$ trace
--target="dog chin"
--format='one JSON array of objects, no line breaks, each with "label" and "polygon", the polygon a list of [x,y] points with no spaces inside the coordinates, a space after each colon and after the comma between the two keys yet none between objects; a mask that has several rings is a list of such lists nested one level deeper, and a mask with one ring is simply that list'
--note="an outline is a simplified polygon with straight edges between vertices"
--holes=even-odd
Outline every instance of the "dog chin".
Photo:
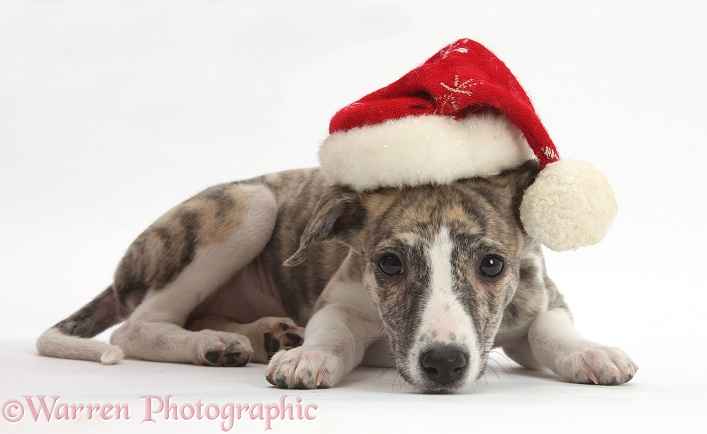
[{"label": "dog chin", "polygon": [[422,376],[412,375],[399,371],[404,380],[414,387],[418,392],[426,394],[451,394],[456,392],[466,384],[466,379],[461,379],[445,385],[433,382],[421,377]]}]

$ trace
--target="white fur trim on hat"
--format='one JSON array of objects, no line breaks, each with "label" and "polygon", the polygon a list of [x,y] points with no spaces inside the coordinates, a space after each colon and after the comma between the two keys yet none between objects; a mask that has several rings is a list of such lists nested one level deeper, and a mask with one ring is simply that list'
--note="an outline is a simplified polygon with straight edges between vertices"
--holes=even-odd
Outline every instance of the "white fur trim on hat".
[{"label": "white fur trim on hat", "polygon": [[457,121],[449,116],[428,115],[422,116],[411,116],[331,134],[321,145],[319,157],[324,172],[330,182],[349,186],[359,191],[370,190],[381,187],[396,187],[448,183],[461,178],[495,175],[506,169],[514,168],[535,156],[522,134],[505,116],[493,114],[472,115]]},{"label": "white fur trim on hat", "polygon": [[604,175],[587,162],[575,160],[561,160],[547,165],[538,175],[534,182],[524,193],[520,209],[520,217],[526,232],[533,238],[553,250],[558,251],[574,250],[580,247],[598,243],[606,234],[616,214],[617,207],[613,191]]}]

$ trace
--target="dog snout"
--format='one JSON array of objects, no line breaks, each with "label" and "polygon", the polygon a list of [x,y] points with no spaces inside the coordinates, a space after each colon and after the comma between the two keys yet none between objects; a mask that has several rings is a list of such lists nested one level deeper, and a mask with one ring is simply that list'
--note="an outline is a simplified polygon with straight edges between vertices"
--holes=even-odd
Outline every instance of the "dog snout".
[{"label": "dog snout", "polygon": [[442,385],[450,384],[463,377],[467,368],[468,354],[459,347],[451,345],[440,345],[431,348],[420,355],[420,363],[426,376],[431,380]]}]

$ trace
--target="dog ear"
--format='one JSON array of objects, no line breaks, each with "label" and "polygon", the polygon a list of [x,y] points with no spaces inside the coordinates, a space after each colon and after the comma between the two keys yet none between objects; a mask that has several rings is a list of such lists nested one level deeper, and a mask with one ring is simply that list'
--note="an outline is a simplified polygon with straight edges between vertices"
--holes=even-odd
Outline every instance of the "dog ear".
[{"label": "dog ear", "polygon": [[519,226],[523,227],[520,217],[520,208],[524,194],[527,188],[532,185],[540,171],[539,165],[537,160],[529,160],[520,166],[501,175],[510,177],[509,178],[507,185],[511,189],[513,210]]},{"label": "dog ear", "polygon": [[332,186],[315,206],[315,210],[306,227],[301,237],[298,250],[284,262],[284,266],[295,266],[301,264],[306,258],[307,252],[314,243],[335,237],[348,244],[354,234],[362,227],[366,217],[362,195],[348,188],[339,186]]}]

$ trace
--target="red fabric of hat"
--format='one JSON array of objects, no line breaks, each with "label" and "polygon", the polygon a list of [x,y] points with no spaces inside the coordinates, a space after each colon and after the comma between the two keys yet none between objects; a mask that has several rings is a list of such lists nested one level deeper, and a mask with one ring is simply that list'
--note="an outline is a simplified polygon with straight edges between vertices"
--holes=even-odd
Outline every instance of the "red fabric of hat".
[{"label": "red fabric of hat", "polygon": [[529,98],[515,77],[502,61],[482,45],[469,39],[462,39],[441,50],[420,66],[414,69],[392,84],[370,94],[339,111],[330,122],[330,133],[340,132],[371,125],[381,124],[387,121],[411,116],[442,115],[460,119],[471,113],[492,108],[502,113],[522,132],[540,163],[541,169],[560,158],[550,137],[537,116]]}]

